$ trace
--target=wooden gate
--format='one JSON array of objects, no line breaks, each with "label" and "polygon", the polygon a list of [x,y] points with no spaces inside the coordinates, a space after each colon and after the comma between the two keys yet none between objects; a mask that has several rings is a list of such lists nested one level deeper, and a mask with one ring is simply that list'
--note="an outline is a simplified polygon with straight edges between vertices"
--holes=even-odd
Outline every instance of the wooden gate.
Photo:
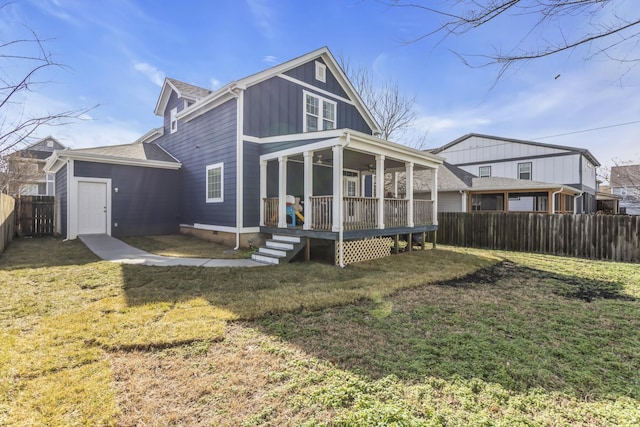
[{"label": "wooden gate", "polygon": [[16,228],[19,236],[38,236],[53,235],[54,231],[54,212],[55,200],[54,196],[18,196],[16,199]]}]

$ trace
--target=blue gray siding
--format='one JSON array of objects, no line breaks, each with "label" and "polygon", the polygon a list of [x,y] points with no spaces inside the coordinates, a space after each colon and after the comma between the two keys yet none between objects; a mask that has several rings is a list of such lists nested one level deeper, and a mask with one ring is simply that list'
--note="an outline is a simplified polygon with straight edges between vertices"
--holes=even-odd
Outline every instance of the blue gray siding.
[{"label": "blue gray siding", "polygon": [[[179,121],[177,132],[170,134],[167,121],[165,119],[165,134],[156,142],[179,160],[182,164],[182,181],[179,199],[180,217],[181,223],[190,224],[198,223],[231,227],[236,227],[236,165],[237,161],[236,136],[236,100],[234,99],[186,123]],[[224,163],[223,192],[223,203],[206,203],[206,166],[219,163]],[[180,101],[172,93],[168,108]]]},{"label": "blue gray siding", "polygon": [[[303,132],[304,110],[303,90],[314,91],[290,81],[278,77],[274,77],[251,87],[245,91],[244,106],[244,134],[259,137],[265,137]],[[318,96],[331,99],[337,103],[336,122],[336,128],[347,128],[366,133],[371,135],[371,129],[357,110],[355,106],[318,92]]]},{"label": "blue gray siding", "polygon": [[[330,71],[328,67],[326,71],[326,82],[321,82],[315,78],[315,60],[306,63],[291,70],[284,73],[285,74],[296,79],[324,90],[344,98],[348,98],[346,93],[335,77]],[[322,59],[318,59],[317,61],[326,65]]]},{"label": "blue gray siding", "polygon": [[56,199],[59,205],[59,209],[61,229],[56,231],[62,236],[67,237],[67,208],[68,202],[67,179],[68,169],[66,163],[55,175],[55,192]]},{"label": "blue gray siding", "polygon": [[[112,183],[112,236],[128,236],[178,233],[179,207],[175,202],[178,197],[181,187],[180,170],[171,170],[80,161],[75,161],[74,170],[74,176],[79,177],[110,178]],[[117,194],[114,188],[118,188]]]},{"label": "blue gray siding", "polygon": [[244,159],[243,193],[244,197],[243,202],[243,225],[246,227],[255,227],[259,226],[260,217],[260,184],[259,159],[261,145],[248,142],[244,142],[243,161]]}]

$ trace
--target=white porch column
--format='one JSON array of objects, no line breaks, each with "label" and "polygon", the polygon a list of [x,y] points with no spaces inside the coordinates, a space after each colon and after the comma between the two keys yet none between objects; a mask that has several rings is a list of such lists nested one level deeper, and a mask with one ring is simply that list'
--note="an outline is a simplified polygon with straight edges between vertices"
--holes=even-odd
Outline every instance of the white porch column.
[{"label": "white porch column", "polygon": [[267,196],[267,161],[260,161],[260,223],[259,221],[260,226],[265,226],[265,211],[264,213],[265,205],[265,200]]},{"label": "white porch column", "polygon": [[385,229],[384,218],[384,199],[385,195],[384,180],[384,165],[385,155],[376,155],[376,196],[378,199],[377,211],[378,219],[378,229]]},{"label": "white porch column", "polygon": [[286,213],[286,198],[287,190],[286,186],[287,182],[287,156],[282,156],[278,158],[279,166],[279,190],[278,194],[279,198],[278,209],[278,228],[287,228]]},{"label": "white porch column", "polygon": [[438,168],[437,166],[434,170],[433,191],[432,190],[433,210],[433,224],[436,225],[438,224],[438,215],[437,217],[438,209]]},{"label": "white porch column", "polygon": [[333,207],[332,216],[333,218],[332,231],[337,232],[342,228],[342,215],[343,183],[343,146],[337,145],[332,147],[333,157]]},{"label": "white porch column", "polygon": [[465,213],[467,212],[468,196],[467,192],[463,191],[460,192],[461,196],[461,212]]},{"label": "white porch column", "polygon": [[414,227],[414,215],[413,192],[413,177],[414,163],[410,162],[405,164],[406,170],[406,198],[408,199],[407,220],[407,227]]},{"label": "white porch column", "polygon": [[313,152],[306,151],[303,153],[304,163],[304,208],[303,215],[305,219],[303,226],[304,230],[311,230],[312,218],[311,198],[313,195]]}]

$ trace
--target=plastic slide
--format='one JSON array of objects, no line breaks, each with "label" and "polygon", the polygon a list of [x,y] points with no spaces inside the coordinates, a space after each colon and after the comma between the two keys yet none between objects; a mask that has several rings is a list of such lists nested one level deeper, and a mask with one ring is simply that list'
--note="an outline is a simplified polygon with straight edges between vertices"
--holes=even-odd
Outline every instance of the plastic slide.
[{"label": "plastic slide", "polygon": [[295,214],[298,219],[304,223],[304,217],[300,212],[296,211],[295,210]]}]

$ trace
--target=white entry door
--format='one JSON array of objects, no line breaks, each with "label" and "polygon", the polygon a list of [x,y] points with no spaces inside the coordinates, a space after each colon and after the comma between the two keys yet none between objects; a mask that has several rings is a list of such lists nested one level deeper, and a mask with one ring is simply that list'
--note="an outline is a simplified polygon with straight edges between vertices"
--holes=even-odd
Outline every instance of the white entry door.
[{"label": "white entry door", "polygon": [[104,182],[96,182],[78,181],[78,234],[107,234],[107,184]]}]

